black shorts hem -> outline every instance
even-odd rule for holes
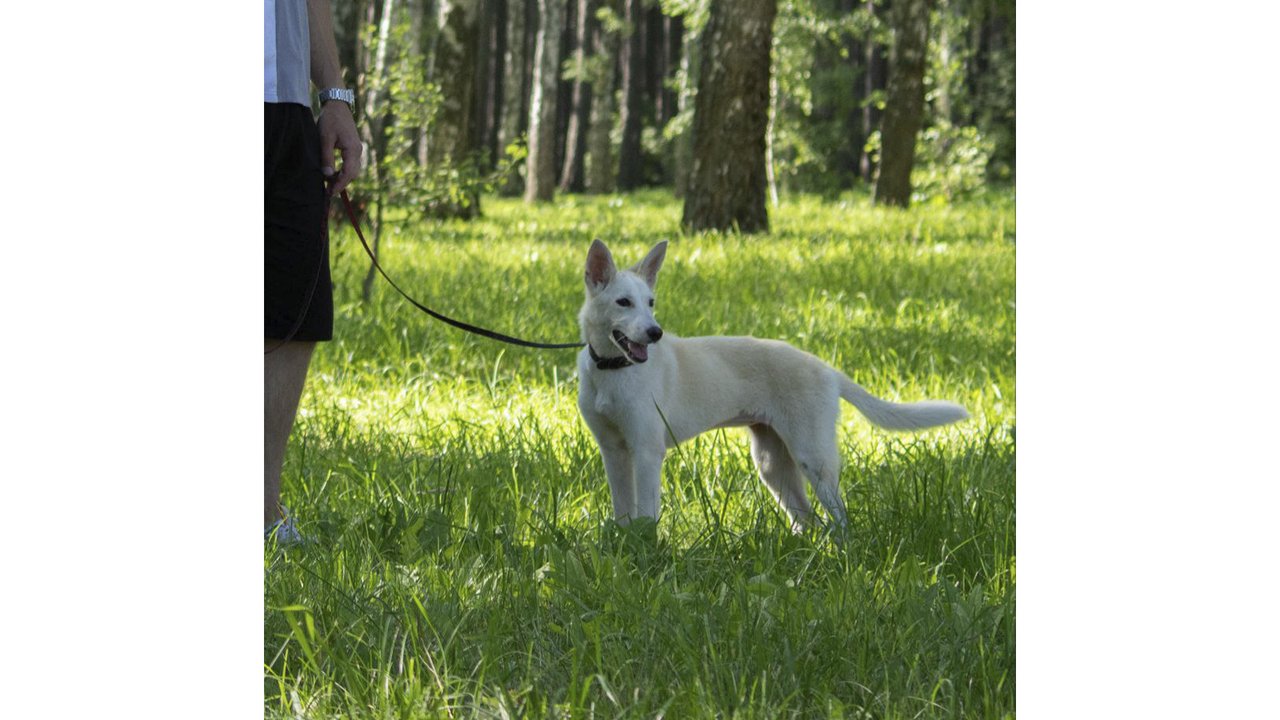
[[[275,339],[291,338],[302,341],[326,341],[332,339],[333,302],[328,250],[327,215],[328,201],[320,168],[319,135],[309,107],[288,103],[265,103],[264,276],[264,337]]]

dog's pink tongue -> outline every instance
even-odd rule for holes
[[[647,361],[647,346],[633,342],[629,342],[629,350],[635,360],[642,361]]]

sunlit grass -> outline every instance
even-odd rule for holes
[[[1001,196],[983,205],[887,211],[854,196],[839,203],[797,198],[773,213],[769,236],[681,235],[679,203],[655,192],[611,198],[571,196],[543,208],[490,197],[478,223],[412,223],[386,235],[380,260],[401,286],[442,312],[510,334],[546,341],[576,341],[585,250],[593,237],[605,239],[620,262],[635,262],[658,239],[672,241],[659,285],[659,319],[677,335],[738,334],[784,339],[830,361],[878,395],[893,399],[943,398],[962,402],[974,416],[968,423],[915,436],[884,434],[847,408],[839,429],[851,526],[842,544],[822,534],[795,537],[754,474],[746,441],[739,431],[710,432],[671,453],[664,469],[664,515],[656,528],[620,531],[608,521],[611,506],[598,453],[577,412],[574,352],[514,349],[462,333],[418,313],[381,281],[367,306],[358,295],[367,261],[350,231],[334,231],[337,339],[319,349],[287,462],[283,492],[311,545],[266,555],[266,709],[273,715],[400,717],[1000,717],[1014,709],[1014,235],[1013,199]]]

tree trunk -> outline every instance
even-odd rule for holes
[[[881,160],[874,193],[874,204],[906,207],[910,204],[911,186],[911,172],[914,162],[916,138],[923,122],[924,78],[931,0],[896,0],[890,14],[894,30],[894,41],[890,64],[886,103],[881,131]]]
[[[440,0],[438,34],[428,76],[440,89],[441,103],[434,118],[428,142],[427,161],[430,166],[458,166],[475,159],[479,147],[476,119],[478,80],[478,61],[480,0]],[[480,199],[477,191],[471,189],[461,200],[443,199],[423,209],[429,216],[472,218],[480,214]]]
[[[693,111],[701,58],[701,31],[690,29],[685,31],[683,38],[684,51],[680,61],[681,79],[677,97],[677,113],[688,117]],[[682,199],[687,196],[693,156],[692,123],[686,122],[675,137],[672,143],[674,174],[674,193],[676,198]]]
[[[779,204],[779,197],[774,164],[774,148],[776,121],[779,110],[780,91],[778,78],[775,74],[770,76],[769,89],[769,106],[766,133],[766,142],[765,165],[768,191],[772,206],[776,209]]]
[[[979,125],[979,118],[981,103],[978,99],[982,96],[985,84],[983,80],[989,76],[990,68],[989,62],[990,56],[989,32],[990,22],[989,13],[979,4],[970,10],[970,33],[969,44],[972,49],[965,72],[966,86],[969,97],[975,99],[971,104],[971,111],[966,120],[967,125]]]
[[[331,6],[336,42],[341,67],[349,69],[357,79],[363,70],[362,64],[363,46],[361,40],[361,30],[366,23],[365,14],[370,0],[352,0]]]
[[[861,115],[862,143],[859,147],[860,156],[859,163],[859,175],[864,182],[872,182],[876,168],[870,155],[865,148],[867,139],[879,126],[883,112],[869,100],[876,91],[885,89],[886,61],[883,45],[868,37],[865,47],[865,67],[863,93],[864,104]],[[875,4],[870,0],[866,0],[866,12],[872,16],[875,12]]]
[[[615,79],[619,42],[619,34],[606,23],[596,23],[593,44],[595,56],[592,63],[592,103],[588,134],[587,190],[595,195],[614,192],[615,172],[613,158],[611,136],[616,108],[615,95]],[[616,20],[618,5],[617,0],[603,0],[602,7]]]
[[[410,36],[416,44],[415,50],[424,61],[424,72],[434,52],[434,45],[438,32],[435,26],[434,17],[428,19],[428,0],[409,0],[410,24]],[[421,168],[429,164],[428,154],[431,128],[424,124],[414,129],[415,144],[413,150],[415,160]]]
[[[372,248],[375,256],[379,250],[384,205],[381,160],[385,144],[384,121],[379,90],[385,81],[386,55],[388,50],[390,30],[394,8],[394,0],[382,0],[381,18],[379,24],[378,41],[372,68],[373,76],[369,84],[371,88],[367,96],[365,110],[366,123],[363,128],[363,139],[368,148],[367,166],[377,200],[376,210],[371,224]],[[370,302],[376,270],[372,263],[362,283],[362,298],[365,303]],[[371,2],[370,11],[371,16],[374,8]]]
[[[576,20],[577,0],[563,0],[559,41],[556,54],[557,60],[556,114],[554,135],[555,139],[555,153],[553,161],[556,180],[558,182],[565,155],[565,141],[572,110],[570,101],[573,89],[573,81],[564,77],[564,62],[573,56],[573,44],[576,37]]]
[[[941,68],[941,77],[935,78],[935,97],[934,102],[935,116],[944,119],[947,124],[955,124],[953,113],[953,101],[954,91],[950,68],[952,61],[952,40],[949,29],[951,25],[949,16],[953,13],[948,0],[934,0],[942,17],[936,29],[937,33],[938,64]],[[926,66],[929,64],[926,39]]]
[[[564,161],[560,177],[559,188],[561,192],[581,192],[584,188],[584,158],[586,150],[586,140],[592,97],[592,86],[586,74],[586,64],[587,46],[590,41],[596,3],[591,0],[577,0],[577,17],[573,72],[574,76],[571,93],[570,114],[565,140]]]
[[[624,0],[624,18],[628,35],[622,45],[620,61],[622,72],[622,104],[621,111],[622,137],[619,153],[619,164],[617,186],[620,191],[629,191],[638,188],[643,182],[641,94],[643,89],[644,71],[642,63],[644,46],[642,29],[645,16],[641,0]]]
[[[362,141],[367,142],[369,135],[365,118],[369,85],[367,74],[373,60],[372,52],[365,40],[362,29],[375,22],[377,0],[356,0],[345,7],[334,8],[334,12],[343,11],[334,17],[335,22],[342,16],[342,37],[338,39],[340,56],[344,67],[350,68],[354,76],[353,87],[356,93],[355,121]],[[349,186],[349,194],[355,206],[358,218],[363,222],[363,210],[371,205],[373,194],[370,182],[358,182]],[[341,211],[331,204],[330,211],[337,218]],[[362,159],[366,169],[372,162],[367,155]],[[366,172],[366,180],[372,175]]]
[[[658,40],[655,46],[655,56],[661,59],[662,71],[653,97],[655,129],[663,140],[663,153],[661,161],[661,184],[674,186],[678,181],[677,136],[674,132],[675,126],[670,124],[677,114],[679,107],[679,98],[676,86],[679,71],[682,67],[682,45],[684,30],[684,15],[670,16],[660,15],[656,24]]]
[[[684,27],[683,16],[663,17],[664,28],[663,39],[664,71],[658,99],[657,118],[659,127],[663,127],[678,113],[678,93],[674,88],[668,87],[667,80],[672,78],[674,71],[681,65],[682,59]]]
[[[529,114],[529,143],[528,168],[524,198],[526,202],[550,201],[554,195],[556,176],[555,158],[556,102],[559,68],[560,33],[563,21],[565,0],[538,0],[539,25],[534,54],[534,68],[535,76]]]
[[[852,100],[843,119],[849,134],[847,149],[840,150],[834,165],[843,171],[848,171],[853,178],[858,176],[859,164],[866,138],[861,122],[862,112],[860,105],[865,99],[864,93],[866,68],[864,61],[863,39],[856,33],[842,33],[841,64],[846,68],[850,78],[850,83],[848,87],[849,96]],[[859,0],[841,0],[839,8],[841,16],[854,14]]]
[[[503,63],[505,70],[502,91],[502,116],[498,140],[501,152],[505,152],[505,148],[518,140],[526,132],[529,113],[527,104],[529,79],[527,69],[526,25],[528,0],[507,0],[506,43]],[[513,170],[507,177],[499,191],[502,196],[517,196],[523,192],[523,182],[520,174]]]
[[[661,8],[658,3],[654,3],[643,11],[644,38],[643,36],[644,50],[642,61],[645,69],[642,105],[647,110],[652,109],[650,119],[655,127],[661,128],[662,94],[663,82],[667,74],[665,42],[666,26]]]
[[[479,27],[478,50],[482,72],[479,79],[475,126],[478,134],[476,142],[477,151],[481,154],[483,171],[487,173],[493,169],[497,160],[497,130],[501,101],[502,53],[501,43],[503,10],[506,0],[482,0],[478,23]]]
[[[772,27],[776,12],[776,0],[712,0],[708,23],[703,32],[701,70],[696,97],[693,136],[693,162],[683,215],[683,225],[690,230],[717,229],[767,233],[769,225],[766,204],[766,135],[768,115]]]

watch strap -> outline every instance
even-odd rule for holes
[[[322,105],[328,101],[337,100],[345,103],[350,107],[354,108],[355,100],[355,95],[354,90],[345,88],[326,88],[320,90],[317,95],[319,101]]]

